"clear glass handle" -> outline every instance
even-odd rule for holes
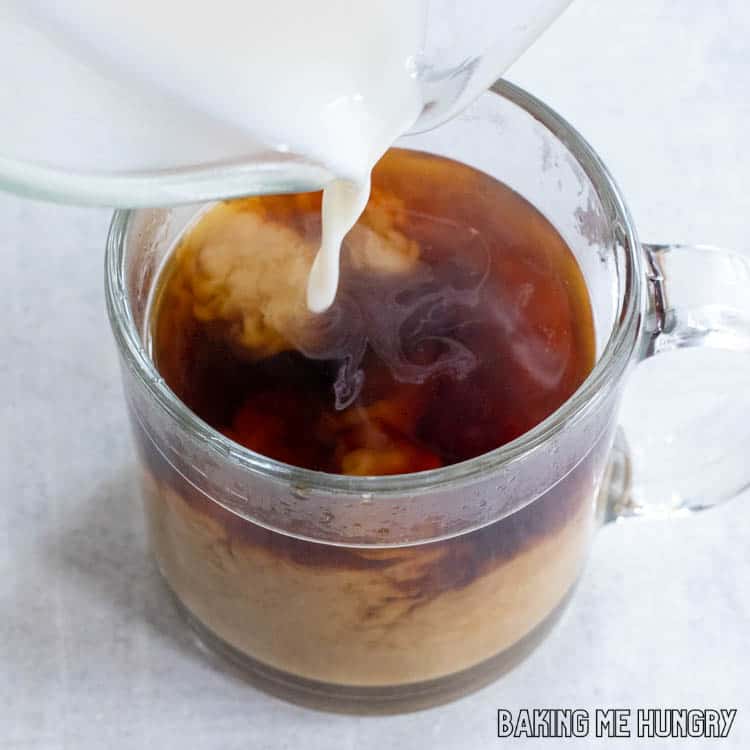
[[[750,256],[706,246],[644,245],[650,302],[642,335],[641,361],[624,393],[623,426],[616,438],[608,490],[607,521],[629,516],[661,517],[679,515],[713,506],[736,495],[750,485],[750,273]]]

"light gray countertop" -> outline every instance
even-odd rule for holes
[[[602,529],[573,603],[551,636],[525,663],[496,684],[451,705],[416,714],[385,718],[332,716],[292,706],[258,692],[197,647],[168,600],[147,553],[140,507],[131,482],[133,455],[123,405],[117,362],[103,304],[102,258],[109,213],[39,204],[0,194],[0,343],[0,411],[4,439],[0,462],[0,748],[32,750],[152,748],[202,750],[285,748],[334,749],[491,748],[511,745],[495,736],[498,707],[738,707],[735,729],[720,747],[750,747],[750,508],[747,496],[710,512],[679,521],[621,523]],[[508,76],[552,105],[584,134],[603,157],[626,194],[642,237],[651,241],[700,241],[747,250],[750,98],[750,5],[743,0],[579,0]],[[554,739],[513,743],[513,747],[552,747]],[[690,740],[661,740],[658,747],[694,747]],[[608,741],[578,740],[579,746],[609,746]]]

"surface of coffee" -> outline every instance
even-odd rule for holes
[[[309,312],[304,301],[307,277],[320,241],[320,194],[251,198],[215,205],[186,234],[162,273],[152,307],[151,348],[156,366],[176,395],[201,418],[243,446],[289,464],[332,473],[371,475],[416,472],[470,459],[515,439],[555,411],[585,379],[594,362],[594,327],[585,283],[572,253],[552,225],[524,199],[494,178],[455,161],[417,152],[393,148],[374,169],[372,195],[364,215],[344,244],[340,289],[333,307],[321,316]]]

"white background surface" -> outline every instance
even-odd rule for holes
[[[502,681],[452,705],[417,714],[386,718],[335,717],[295,707],[258,693],[197,648],[167,601],[146,551],[140,509],[131,488],[132,457],[116,361],[103,305],[102,260],[108,212],[42,205],[2,195],[0,199],[0,419],[3,424],[0,467],[0,748],[29,750],[153,748],[199,750],[287,748],[331,749],[553,747],[557,740],[498,741],[495,722],[497,707],[737,707],[739,712],[731,738],[703,745],[750,747],[750,508],[747,497],[686,521],[625,523],[603,529],[573,604],[553,634],[529,660]],[[643,239],[703,241],[747,250],[749,152],[744,135],[750,124],[750,5],[744,0],[579,0],[509,75],[567,117],[596,147],[624,190]],[[640,742],[582,740],[569,745],[631,747]],[[664,748],[698,746],[687,740],[644,743]]]

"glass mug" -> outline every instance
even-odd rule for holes
[[[206,207],[196,205],[115,213],[105,258],[108,311],[121,357],[124,388],[136,442],[151,543],[160,571],[187,618],[204,642],[242,665],[260,686],[291,699],[338,710],[385,711],[412,709],[445,701],[493,680],[537,644],[566,603],[583,567],[596,528],[604,521],[628,515],[676,513],[716,503],[745,487],[750,470],[739,447],[724,444],[719,470],[705,456],[707,483],[698,495],[676,475],[669,490],[634,475],[617,417],[625,379],[635,363],[670,348],[710,345],[745,351],[750,338],[750,263],[740,255],[703,248],[640,245],[620,192],[596,155],[575,130],[540,102],[510,83],[499,82],[464,113],[441,128],[405,139],[398,144],[447,156],[490,173],[525,197],[551,221],[574,252],[586,281],[594,313],[597,351],[596,366],[575,394],[547,419],[514,441],[478,458],[435,470],[399,476],[355,477],[325,474],[289,466],[235,445],[189,411],[164,384],[149,358],[148,310],[155,279],[178,238]]]

